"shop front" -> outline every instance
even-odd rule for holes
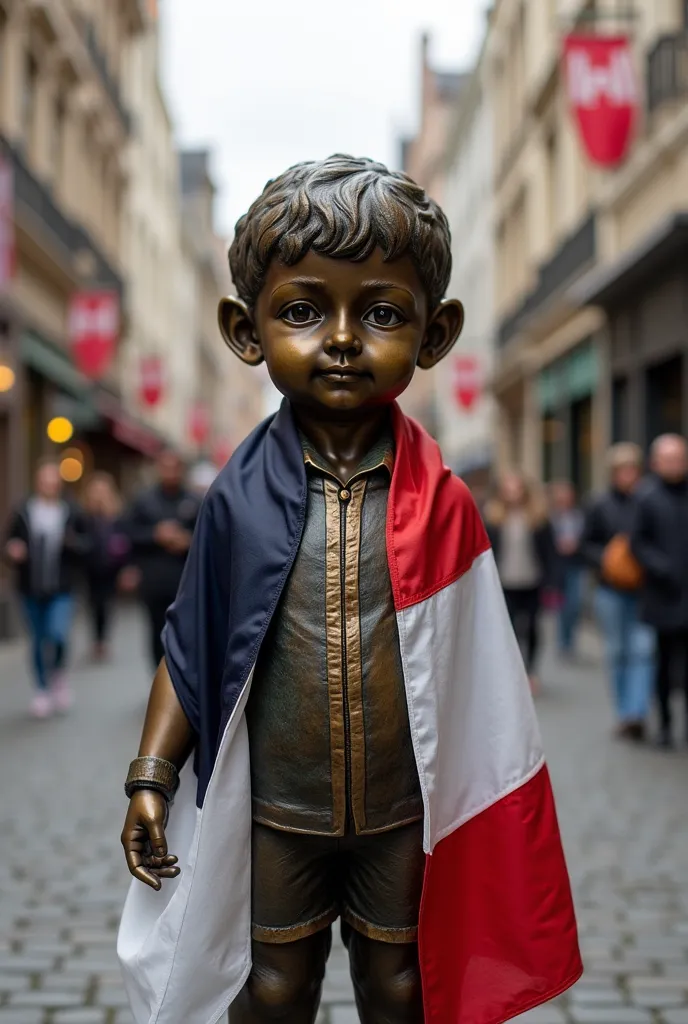
[[[587,283],[583,300],[604,307],[608,321],[611,405],[611,433],[614,441],[632,441],[646,449],[658,435],[669,432],[688,435],[688,213],[674,216],[616,264]]]
[[[593,338],[588,338],[565,355],[543,368],[539,374],[537,391],[541,422],[542,450],[542,476],[545,483],[560,479],[571,480],[580,496],[588,493],[593,487],[595,421],[594,400],[600,378],[597,346]]]

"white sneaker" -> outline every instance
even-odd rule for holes
[[[53,709],[53,704],[50,695],[44,691],[38,691],[33,698],[30,707],[30,712],[33,717],[37,719],[45,719],[51,716]]]
[[[63,713],[69,711],[73,703],[73,696],[64,673],[57,673],[51,682],[50,693],[54,710]]]

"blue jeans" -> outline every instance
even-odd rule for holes
[[[595,599],[595,610],[602,631],[612,684],[613,694],[617,716],[620,723],[642,721],[648,713],[654,687],[656,637],[654,629],[639,620],[637,596],[632,593],[620,592],[602,585],[598,587]]]
[[[41,599],[28,597],[24,598],[24,608],[29,628],[32,647],[32,657],[37,687],[41,690],[47,690],[51,676],[63,666],[66,655],[66,651],[73,611],[73,597],[67,593]]]
[[[566,654],[571,653],[574,645],[575,631],[579,620],[582,601],[584,574],[584,568],[578,564],[570,564],[565,566],[562,593],[562,603],[558,620],[558,642],[560,652]]]

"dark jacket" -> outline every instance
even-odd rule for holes
[[[27,545],[29,558],[24,562],[15,566],[17,590],[25,596],[44,598],[71,592],[76,585],[78,572],[90,550],[90,539],[87,530],[85,517],[79,508],[65,502],[65,510],[66,518],[63,542],[56,574],[51,584],[38,580],[38,560],[37,541],[30,528],[29,505],[28,499],[18,507],[10,518],[5,537],[4,543],[14,539],[23,541]]]
[[[627,494],[610,488],[610,490],[592,500],[586,511],[585,524],[581,539],[580,550],[586,563],[599,572],[601,566],[605,548],[614,537],[620,534],[630,535],[633,524],[637,500],[635,494]]]
[[[546,521],[539,526],[532,529],[531,536],[535,555],[540,571],[539,588],[558,588],[561,584],[558,561],[556,555],[553,531],[550,523]],[[499,566],[501,547],[502,527],[493,523],[486,522],[486,528],[493,551],[495,560]]]
[[[645,583],[641,592],[640,614],[643,620],[663,632],[688,629],[688,480],[678,485],[672,485],[653,477],[646,482],[638,494],[631,536],[632,551],[645,571]]]
[[[119,519],[90,514],[85,517],[85,528],[90,540],[90,551],[85,569],[88,580],[91,584],[103,583],[114,584],[118,572],[122,568],[131,549],[131,543],[124,526]]]
[[[133,503],[124,521],[124,528],[131,544],[133,562],[141,571],[141,592],[144,600],[165,600],[171,603],[175,598],[186,559],[186,553],[174,554],[161,547],[154,538],[155,527],[162,522],[168,520],[176,521],[183,529],[193,533],[201,502],[192,492],[182,489],[173,493],[164,491],[159,485],[142,493]]]

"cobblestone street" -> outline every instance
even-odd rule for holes
[[[131,614],[119,616],[116,664],[101,668],[79,667],[86,641],[75,644],[77,706],[68,718],[33,722],[25,714],[30,696],[22,644],[0,647],[0,767],[4,793],[0,814],[0,1024],[126,1024],[131,1021],[118,974],[114,946],[117,922],[128,879],[118,839],[125,807],[122,780],[129,759],[134,755],[149,681],[140,624]],[[584,978],[568,997],[521,1019],[542,1024],[688,1024],[688,759],[684,752],[664,755],[652,749],[630,749],[609,739],[611,722],[603,680],[591,641],[589,667],[563,668],[545,662],[543,694],[538,703],[577,901],[586,969]],[[321,1024],[355,1024],[344,952],[337,947],[330,962]]]

